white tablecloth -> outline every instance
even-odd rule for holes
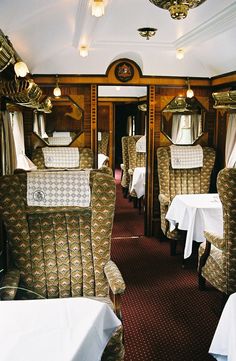
[[[229,298],[225,306],[220,319],[217,327],[210,347],[209,352],[211,354],[215,357],[217,361],[236,361],[236,292],[229,297]]]
[[[137,198],[140,198],[145,195],[145,176],[146,168],[144,167],[135,167],[134,170],[132,178],[132,182],[130,191],[132,192],[133,190],[136,192],[137,196]]]
[[[179,229],[188,231],[187,232],[184,254],[184,258],[188,258],[192,252],[192,246],[193,240],[200,242],[205,241],[204,232],[205,231],[213,232],[221,236],[223,235],[223,213],[222,206],[218,194],[188,194],[186,195],[178,195],[174,197],[168,210],[166,217],[170,224],[170,232],[178,225]]]
[[[109,306],[101,302],[88,299],[82,297],[80,298],[73,298],[41,300],[9,301],[0,301],[0,361],[96,361],[100,360],[102,354],[105,347],[113,332],[121,323]]]

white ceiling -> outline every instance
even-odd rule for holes
[[[236,0],[207,0],[197,8],[190,10],[186,20],[172,20],[167,10],[160,9],[148,0],[106,0],[105,16],[97,19],[91,15],[90,0],[0,0],[0,26],[4,33],[8,35],[14,46],[33,74],[104,74],[112,61],[121,58],[129,58],[135,61],[140,67],[144,75],[171,76],[210,77],[236,70]],[[159,29],[155,36],[149,40],[141,37],[136,29],[147,26]],[[89,56],[83,59],[79,54],[79,45],[89,44]],[[177,60],[175,54],[177,48],[184,48],[185,56],[183,60]]]

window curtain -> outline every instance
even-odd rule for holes
[[[16,168],[20,169],[29,170],[34,170],[38,168],[33,164],[33,163],[25,154],[24,133],[23,121],[23,117],[21,112],[15,111],[14,113],[10,113],[14,141],[15,145],[16,157]]]
[[[10,115],[8,111],[4,111],[2,112],[1,113],[1,129],[0,127],[1,135],[1,156],[2,170],[2,174],[5,175],[13,174],[13,173],[16,168],[17,163],[16,154],[15,142],[14,141],[13,132]]]
[[[225,154],[225,159],[226,167],[231,168],[232,168],[236,167],[236,113],[232,113],[229,115],[229,119],[227,129],[226,137]]]
[[[172,128],[172,136],[171,136],[173,144],[192,144],[193,141],[191,129],[191,115],[187,115],[175,114],[173,115]]]

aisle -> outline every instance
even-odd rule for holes
[[[154,238],[143,237],[143,216],[138,214],[137,209],[133,209],[132,204],[123,198],[118,177],[117,182],[117,201],[112,242],[112,258],[117,264],[125,280],[127,289],[122,298],[122,308],[125,336],[125,346],[126,352],[125,361],[209,361],[214,359],[207,352],[216,327],[218,319],[214,311],[220,308],[221,296],[219,292],[213,289],[206,292],[200,292],[197,287],[197,280],[196,265],[191,264],[185,269],[181,269],[181,256],[169,257],[169,246],[167,242],[161,242]]]

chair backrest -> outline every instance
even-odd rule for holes
[[[127,188],[129,184],[130,177],[128,171],[129,167],[129,163],[128,144],[128,140],[129,136],[124,136],[121,138],[122,152],[122,156],[123,170],[121,182],[122,187]]]
[[[224,269],[226,273],[226,278],[227,286],[226,284],[227,294],[228,294],[236,291],[236,168],[224,168],[218,173],[217,182],[217,188],[219,195],[223,208],[224,235],[225,244],[224,259]]]
[[[108,287],[103,270],[104,265],[110,258],[111,233],[113,222],[115,202],[115,185],[113,177],[101,171],[91,170],[90,175],[91,199],[90,206],[86,207],[33,207],[27,205],[27,174],[20,174],[0,177],[0,195],[1,199],[0,210],[7,234],[9,246],[9,256],[11,267],[16,268],[20,271],[22,285],[27,288],[47,298],[78,296],[108,296]],[[78,170],[73,172],[82,172]],[[62,173],[67,171],[58,171]]]
[[[79,148],[79,169],[93,168],[94,166],[94,156],[92,150],[89,148]],[[48,168],[46,167],[43,153],[42,148],[37,148],[33,151],[31,159],[33,163],[37,166],[37,169],[44,169]],[[54,151],[58,147],[53,147]]]
[[[134,135],[136,136],[132,136],[128,137],[128,145],[129,163],[129,169],[133,169],[136,167],[145,167],[146,165],[146,153],[136,151],[136,144],[138,140],[143,136],[141,135]]]
[[[165,195],[170,201],[178,194],[208,193],[209,191],[212,171],[214,166],[215,158],[215,152],[213,148],[207,147],[203,147],[203,166],[198,168],[184,169],[173,169],[171,166],[171,158],[170,147],[161,147],[157,149],[157,163],[158,167],[159,187],[159,193]]]
[[[109,133],[107,132],[101,132],[101,140],[98,140],[98,153],[101,153],[105,155],[108,155],[108,151],[109,137]]]

